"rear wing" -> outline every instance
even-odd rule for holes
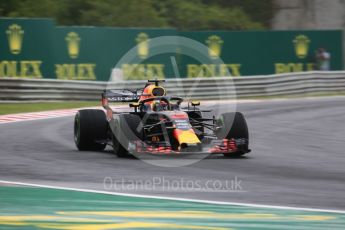
[[[128,89],[116,90],[108,89],[110,90],[105,90],[102,94],[102,101],[107,99],[107,102],[137,102],[140,98],[140,96],[145,96],[143,93],[143,89]],[[155,86],[159,86],[159,83],[164,82],[166,81],[164,80],[159,79],[156,79],[152,80],[148,80],[148,82],[145,86],[144,89],[151,83],[155,83]],[[150,96],[151,95],[146,95],[146,96]]]
[[[109,102],[137,102],[139,99],[142,92],[143,91],[139,90],[135,89],[136,90],[128,89],[125,89],[121,90],[104,90],[104,92],[102,94],[102,101],[105,100],[106,100]]]

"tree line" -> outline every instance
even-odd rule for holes
[[[168,28],[172,27],[182,30],[256,30],[269,28],[271,19],[273,17],[274,9],[273,0],[6,0],[0,2],[0,17],[43,17],[54,18],[59,25],[84,25],[101,26],[124,27],[151,27]]]

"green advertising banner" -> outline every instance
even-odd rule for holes
[[[18,19],[0,18],[0,77],[36,78],[50,77],[54,67],[50,64],[53,62],[53,49],[52,42],[55,25],[53,20],[47,19]]]
[[[58,79],[81,80],[97,80],[108,81],[119,60],[128,52],[134,48],[135,57],[128,63],[122,64],[119,68],[122,73],[124,79],[146,79],[154,77],[164,78],[169,74],[168,59],[167,55],[148,58],[150,48],[149,39],[155,37],[161,36],[176,35],[176,30],[148,29],[124,29],[93,27],[57,27],[55,31],[54,42],[54,63],[55,71],[53,76]],[[141,44],[136,48],[137,44]]]
[[[182,73],[184,76],[191,77],[202,76],[200,77],[223,76],[227,69],[232,76],[263,75],[293,72],[310,71],[315,69],[315,51],[319,48],[325,48],[331,55],[331,70],[343,70],[342,47],[342,31],[264,31],[242,32],[214,31],[207,32],[181,32],[180,35],[196,40],[208,46],[210,51],[209,52],[211,58],[221,58],[224,63],[220,66],[208,66],[207,63],[188,63],[188,59],[183,62],[186,67]]]
[[[315,51],[319,48],[325,48],[331,55],[330,64],[331,70],[343,70],[342,43],[342,31],[255,31],[245,32],[223,31],[183,32],[172,29],[89,27],[72,26],[68,27],[56,26],[54,20],[46,19],[0,18],[0,77],[27,78],[45,78],[75,80],[93,80],[106,81],[113,77],[129,80],[175,77],[178,69],[178,76],[191,78],[198,77],[265,75],[269,74],[308,71],[315,70]],[[161,36],[182,36],[196,41],[205,46],[207,58],[201,61],[180,53],[183,48],[182,44],[174,43],[167,50],[152,43],[153,39]],[[218,58],[223,62],[213,62]],[[158,53],[155,47],[160,49]]]

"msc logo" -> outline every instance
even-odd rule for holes
[[[138,56],[143,59],[147,57],[149,53],[149,36],[145,33],[139,33],[136,39],[137,45],[138,43],[137,48]]]
[[[81,40],[79,36],[76,32],[69,32],[66,37],[67,47],[69,56],[73,59],[77,58],[79,54],[79,48],[80,40]]]
[[[6,32],[8,36],[9,47],[12,54],[19,54],[21,51],[23,39],[24,32],[19,24],[13,24],[12,25],[11,24]]]
[[[207,43],[209,50],[208,50],[210,58],[217,58],[219,57],[221,53],[221,49],[222,47],[223,41],[220,37],[216,35],[212,35],[211,37],[210,35],[206,41],[206,45]]]
[[[309,46],[310,41],[308,37],[304,35],[297,35],[293,41],[295,49],[296,56],[301,59],[305,58],[308,54]]]

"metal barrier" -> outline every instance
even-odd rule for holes
[[[179,96],[203,100],[218,99],[228,99],[258,97],[281,96],[311,93],[332,93],[341,91],[345,91],[345,71],[335,71],[333,72],[306,72],[286,74],[262,76],[238,77],[233,77],[230,81],[229,77],[182,79],[168,79],[165,86],[169,94]],[[107,87],[116,89],[131,88],[142,88],[146,81],[101,82],[83,81],[76,81],[45,79],[0,78],[0,100],[99,100],[101,92]]]

